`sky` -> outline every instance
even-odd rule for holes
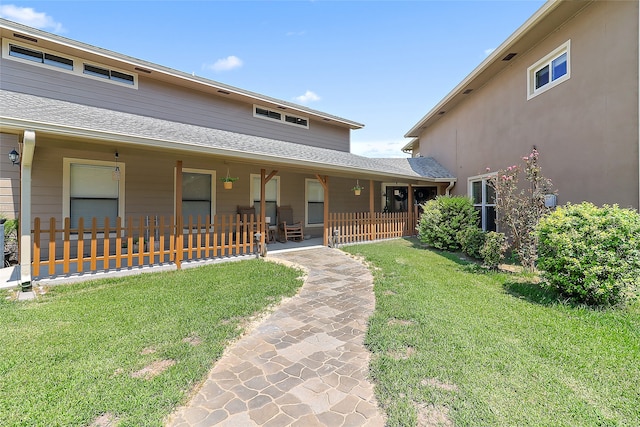
[[[410,141],[403,136],[429,111],[542,5],[543,0],[355,1],[318,0],[314,1],[89,1],[21,1],[3,0],[0,4],[0,17],[21,23],[79,41],[233,86],[304,106],[363,124],[365,128],[351,131],[351,152],[369,157],[407,157],[400,149]]]

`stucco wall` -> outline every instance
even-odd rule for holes
[[[540,153],[540,162],[544,174],[553,181],[558,192],[558,203],[589,201],[598,204],[617,203],[625,207],[638,207],[638,2],[603,2],[593,3],[528,51],[518,53],[507,68],[482,87],[474,90],[467,100],[445,114],[434,124],[421,134],[418,151],[424,156],[433,156],[458,177],[453,194],[467,194],[467,177],[485,173],[487,167],[496,170],[519,162],[535,145]],[[527,68],[567,41],[571,39],[570,58],[571,74],[570,79],[527,101]]]

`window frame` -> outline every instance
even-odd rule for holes
[[[249,206],[255,207],[256,200],[253,200],[253,196],[255,189],[255,185],[254,183],[255,179],[261,180],[260,174],[250,174],[250,181],[249,202]],[[276,211],[277,213],[277,207],[281,206],[280,205],[280,198],[281,194],[280,187],[280,177],[281,176],[277,175],[271,178],[270,182],[275,180],[276,184]],[[277,225],[277,218],[273,217],[275,218],[271,218],[271,225]],[[259,215],[258,209],[256,209],[256,215]]]
[[[281,123],[291,126],[294,126],[298,128],[309,129],[309,118],[286,112],[286,110],[279,110],[276,108],[272,108],[254,104],[253,107],[253,115],[254,117],[274,122]],[[278,114],[280,118],[270,117],[270,115],[258,114],[257,109],[265,110],[269,113]],[[288,119],[301,120],[305,121],[305,123],[301,124],[294,122]]]
[[[71,210],[71,164],[78,164],[86,166],[94,166],[111,167],[115,169],[116,165],[114,161],[109,161],[63,157],[63,185],[62,208],[62,218],[70,218]],[[117,165],[120,171],[120,176],[118,182],[118,217],[125,219],[125,193],[126,163],[119,161]],[[85,223],[85,228],[92,225]]]
[[[570,52],[571,42],[571,38],[544,57],[532,65],[527,68],[527,101],[570,79],[571,73],[571,56]],[[566,73],[561,76],[554,79],[553,76],[553,61],[564,55],[566,53]],[[536,74],[547,66],[549,67],[549,82],[538,88],[535,87],[536,81]]]
[[[324,217],[324,192],[325,190],[321,183],[316,179],[310,178],[305,178],[305,227],[313,228],[324,227],[324,223],[326,219]],[[309,202],[309,189],[308,187],[309,183],[315,183],[319,185],[322,189],[323,201],[322,200],[323,208],[323,221],[320,223],[309,223],[309,203],[320,203],[318,202]]]
[[[487,203],[487,191],[488,183],[490,179],[498,175],[494,172],[485,174],[469,177],[467,183],[467,195],[471,198],[474,208],[480,207],[481,224],[480,224],[483,231],[487,231],[487,218],[485,214],[485,209],[488,207],[493,207],[496,214],[494,221],[496,227],[496,231],[498,231],[497,213],[495,210],[496,205],[494,199],[494,203]],[[473,182],[481,182],[482,196],[481,203],[475,203],[473,196]]]
[[[213,222],[213,218],[216,214],[217,203],[216,202],[216,170],[201,169],[195,168],[182,168],[181,171],[183,173],[194,173],[206,175],[210,175],[211,179],[211,204],[210,208],[211,216],[210,218]],[[177,188],[177,169],[175,166],[174,169],[174,217],[176,216]],[[187,223],[182,225],[186,227]]]
[[[2,38],[2,58],[52,70],[104,82],[108,82],[123,87],[138,89],[138,74],[130,71],[108,66],[71,55],[67,55],[59,52],[19,42],[13,39]],[[16,47],[43,54],[43,58],[47,55],[53,56],[72,61],[74,66],[70,69],[45,62],[38,62],[34,60],[11,55],[10,48],[12,45]],[[96,76],[84,73],[85,65],[102,69],[109,71],[110,78],[101,77]],[[111,78],[113,72],[133,77],[132,83],[125,83],[120,79],[115,79]]]

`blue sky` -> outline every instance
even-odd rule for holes
[[[401,147],[408,142],[403,135],[545,2],[538,0],[502,1],[212,1],[20,1],[4,0],[0,5],[0,16],[80,41],[276,98],[300,104],[364,124],[365,128],[352,132],[352,152],[371,157],[402,157]]]

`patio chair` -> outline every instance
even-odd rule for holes
[[[277,208],[277,218],[279,234],[283,243],[290,240],[300,242],[304,240],[302,224],[299,222],[294,222],[293,217],[293,209],[289,206],[282,206]]]

